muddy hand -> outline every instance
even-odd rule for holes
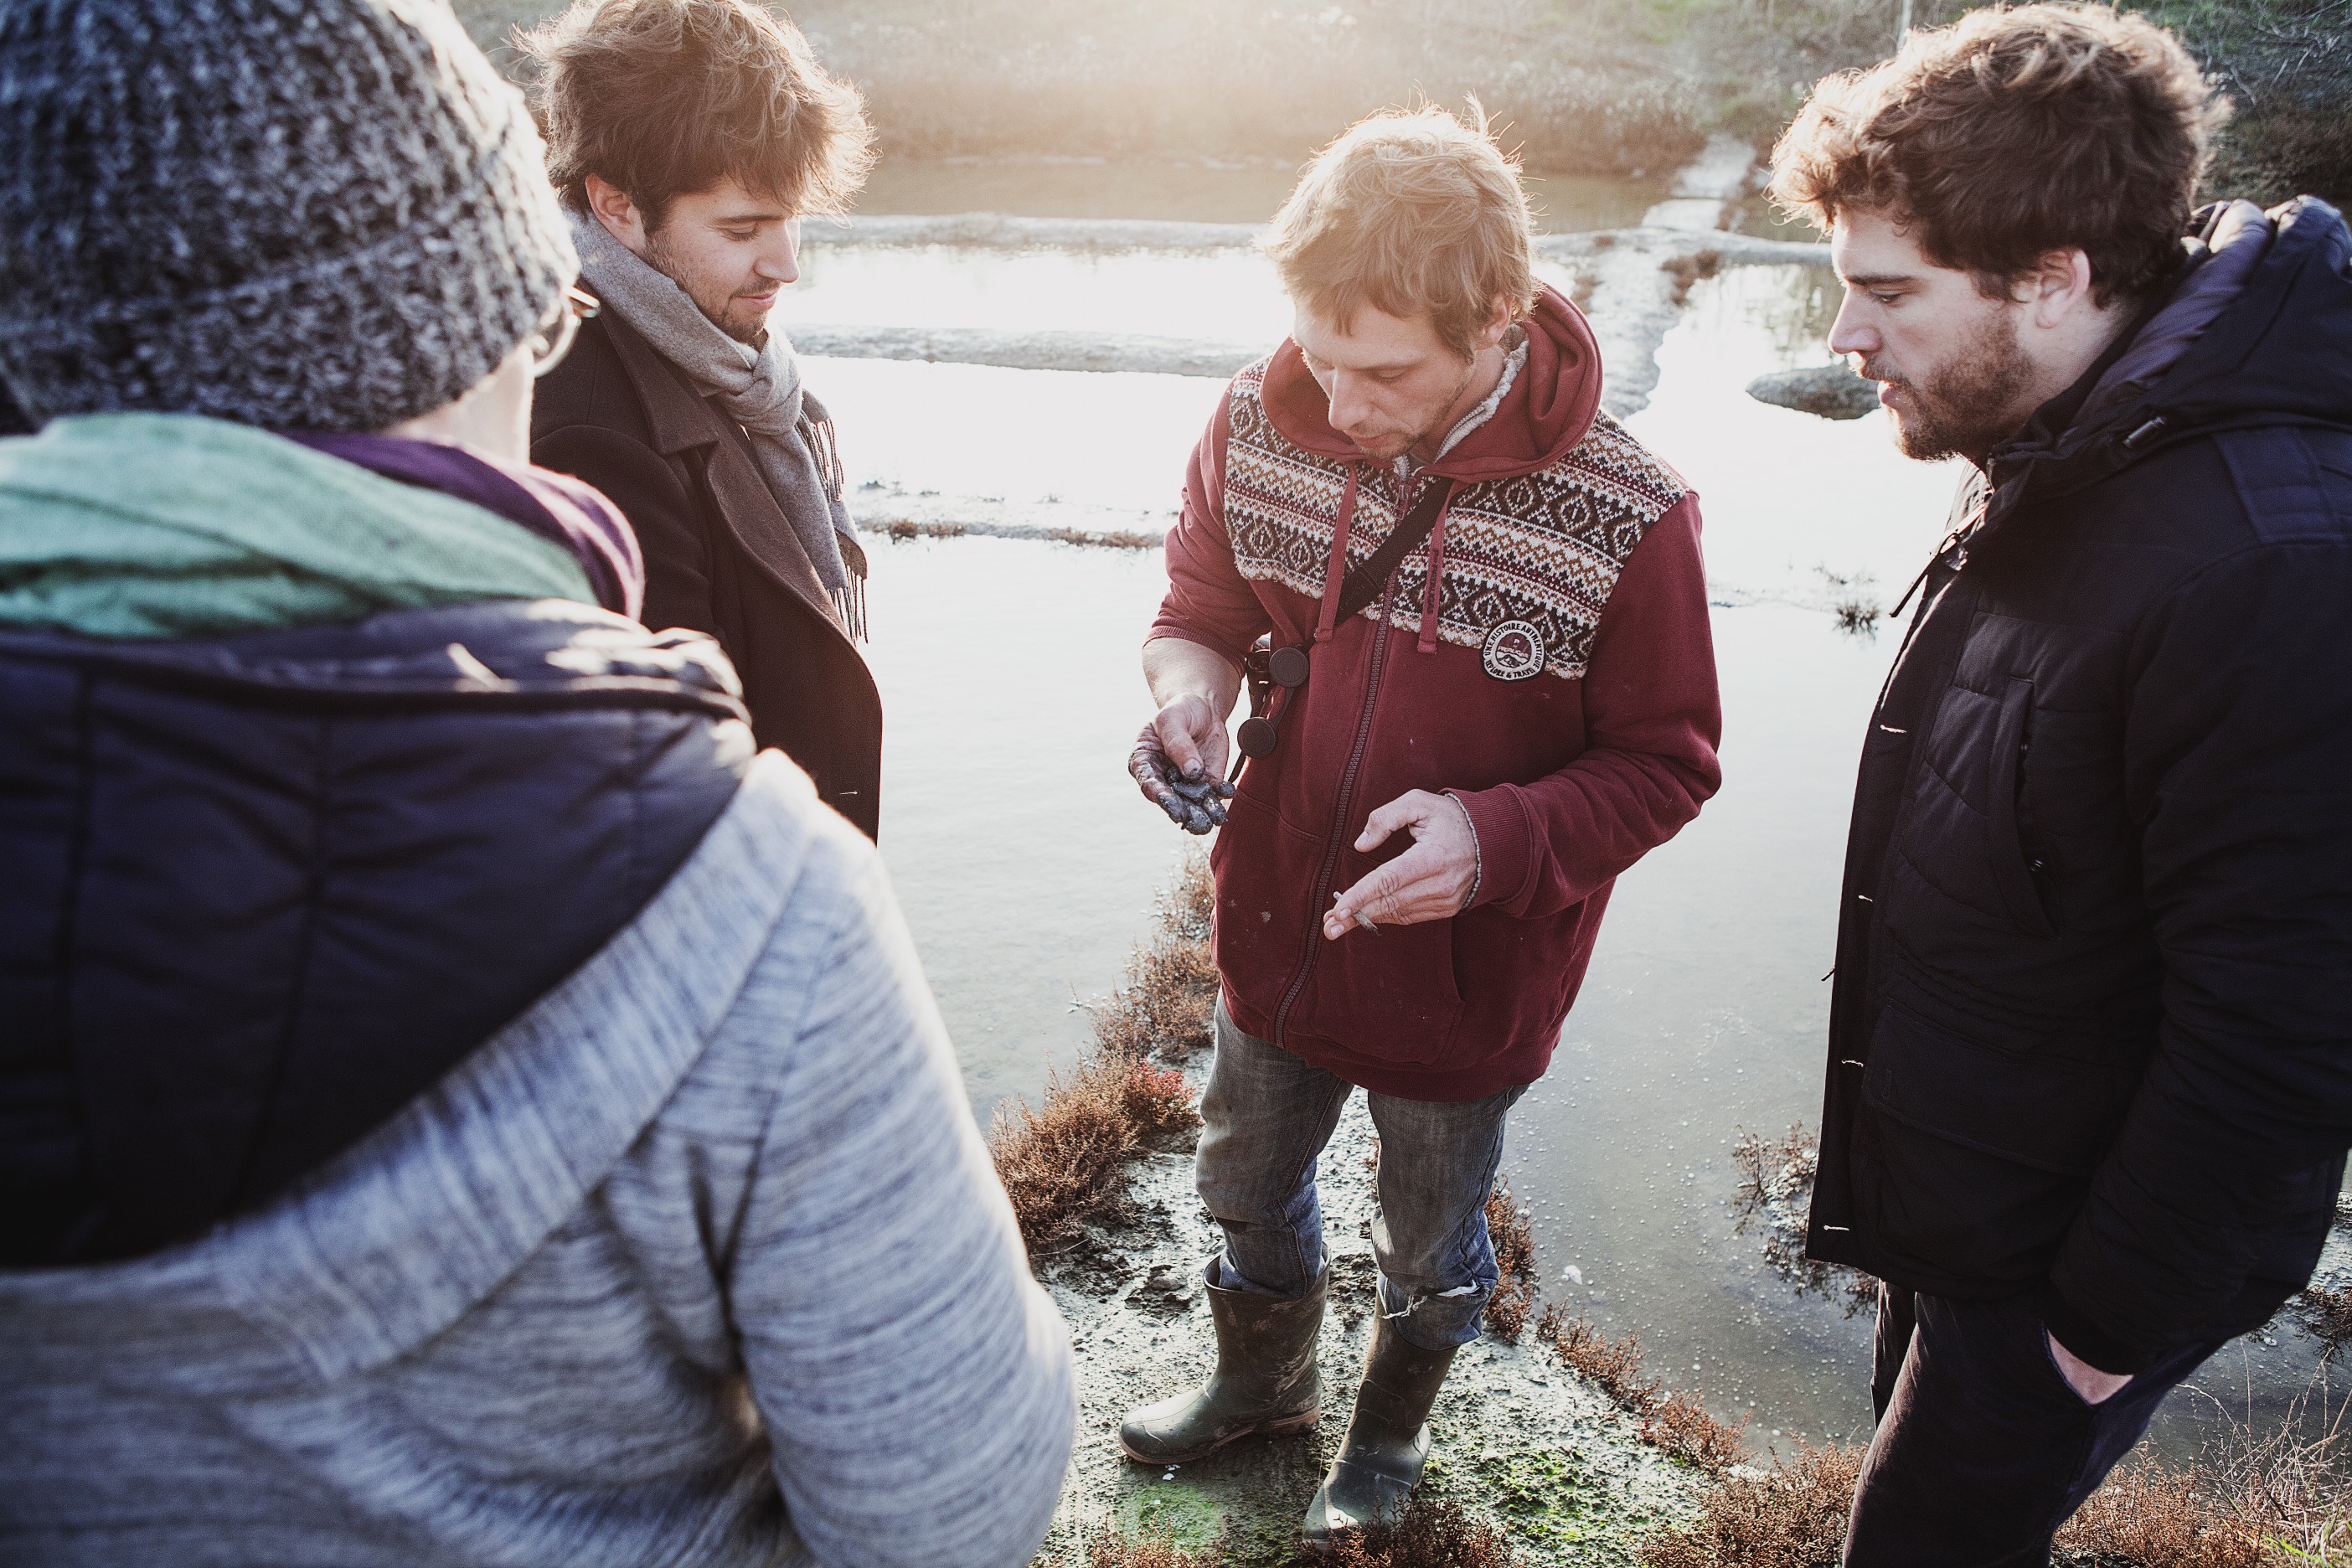
[[[1353,847],[1360,853],[1370,853],[1401,828],[1408,829],[1415,842],[1402,855],[1374,868],[1352,887],[1334,895],[1334,906],[1323,918],[1323,935],[1333,941],[1353,930],[1376,931],[1380,926],[1415,923],[1449,918],[1460,912],[1475,891],[1478,861],[1475,836],[1466,809],[1454,796],[1415,790],[1372,812]]]
[[[1166,813],[1173,823],[1191,833],[1202,836],[1227,820],[1223,802],[1233,795],[1233,787],[1212,774],[1188,778],[1161,748],[1157,720],[1144,727],[1129,760],[1129,771],[1146,797]]]

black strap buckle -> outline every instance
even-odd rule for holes
[[[1279,742],[1278,715],[1270,711],[1274,689],[1294,690],[1306,683],[1311,668],[1306,648],[1293,646],[1271,646],[1270,637],[1262,637],[1244,658],[1244,669],[1250,688],[1252,716],[1237,727],[1236,747],[1244,757],[1259,758],[1272,753]]]

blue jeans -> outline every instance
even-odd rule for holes
[[[1196,1155],[1197,1190],[1226,1237],[1214,1280],[1220,1287],[1287,1299],[1304,1295],[1327,1265],[1316,1183],[1317,1163],[1355,1086],[1234,1026],[1220,999],[1215,1016],[1215,1055],[1201,1108],[1205,1128]],[[1526,1090],[1523,1086],[1464,1103],[1430,1103],[1370,1093],[1367,1105],[1381,1142],[1372,1235],[1381,1313],[1402,1337],[1426,1350],[1444,1350],[1475,1339],[1482,1310],[1498,1279],[1483,1212],[1500,1163],[1506,1112]]]

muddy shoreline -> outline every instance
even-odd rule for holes
[[[1117,1447],[1117,1426],[1126,1412],[1205,1375],[1213,1359],[1213,1337],[1199,1270],[1216,1245],[1214,1226],[1194,1195],[1190,1149],[1163,1146],[1135,1165],[1127,1220],[1089,1227],[1079,1246],[1036,1259],[1036,1273],[1070,1324],[1077,1361],[1080,1419],[1069,1480],[1040,1563],[1084,1562],[1084,1542],[1108,1521],[1132,1540],[1158,1537],[1193,1548],[1223,1540],[1226,1568],[1279,1568],[1295,1561],[1299,1520],[1343,1434],[1372,1324],[1374,1268],[1369,1234],[1373,1202],[1370,1118],[1359,1096],[1344,1114],[1318,1169],[1334,1287],[1319,1350],[1325,1393],[1322,1420],[1311,1434],[1244,1441],[1205,1461],[1166,1470],[1131,1465]],[[1633,1563],[1639,1542],[1692,1515],[1706,1477],[1643,1444],[1635,1424],[1599,1391],[1559,1363],[1532,1331],[1516,1346],[1488,1333],[1461,1352],[1433,1415],[1433,1452],[1424,1493],[1457,1500],[1501,1528],[1527,1566]]]

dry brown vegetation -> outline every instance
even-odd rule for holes
[[[2344,1405],[2332,1405],[2324,1382],[2296,1405],[2283,1426],[2260,1437],[2242,1424],[2201,1459],[2183,1469],[2147,1458],[2126,1460],[2060,1531],[2054,1561],[2073,1568],[2283,1568],[2352,1562],[2352,1483],[2343,1463]],[[1729,1470],[1704,1493],[1696,1518],[1645,1542],[1640,1557],[1646,1568],[1822,1568],[1838,1561],[1864,1448],[1847,1446],[1811,1447],[1801,1441],[1768,1472]]]
[[[1498,1528],[1450,1500],[1416,1498],[1395,1526],[1371,1529],[1342,1537],[1330,1562],[1338,1568],[1515,1568],[1520,1560]]]
[[[1732,1160],[1741,1177],[1732,1200],[1738,1215],[1736,1235],[1761,1228],[1765,1261],[1802,1294],[1818,1294],[1841,1302],[1848,1317],[1876,1302],[1878,1280],[1861,1270],[1813,1259],[1805,1255],[1806,1218],[1818,1163],[1818,1142],[1799,1121],[1782,1138],[1771,1139],[1739,1129]]]
[[[1083,1556],[1040,1559],[1035,1568],[1220,1568],[1224,1553],[1217,1545],[1189,1549],[1161,1537],[1129,1538],[1114,1524],[1106,1522],[1095,1530],[1082,1543]]]
[[[1097,1054],[1067,1073],[1050,1077],[1039,1107],[1017,1101],[999,1108],[989,1137],[994,1162],[1031,1256],[1060,1250],[1076,1240],[1087,1224],[1117,1216],[1125,1210],[1129,1163],[1146,1147],[1146,1134],[1174,1114],[1162,1075],[1175,1078],[1184,1112],[1191,1115],[1190,1094],[1180,1077],[1144,1061]]]
[[[1483,1312],[1485,1327],[1507,1342],[1517,1343],[1539,1289],[1529,1217],[1504,1184],[1498,1183],[1490,1194],[1486,1207],[1486,1220],[1497,1267],[1498,1282]]]
[[[1683,303],[1696,282],[1717,276],[1722,258],[1720,251],[1710,248],[1699,251],[1693,255],[1674,257],[1663,263],[1661,268],[1674,278],[1673,299],[1677,305]]]
[[[1667,1390],[1660,1380],[1645,1375],[1638,1333],[1611,1340],[1579,1311],[1573,1318],[1557,1302],[1546,1310],[1537,1328],[1540,1339],[1551,1348],[1557,1359],[1592,1384],[1636,1421],[1641,1440],[1706,1472],[1718,1475],[1747,1458],[1744,1422],[1735,1426],[1711,1415],[1697,1391]]]
[[[939,539],[962,536],[967,531],[964,524],[954,522],[927,522],[901,519],[882,524],[882,531],[892,541],[904,542],[920,539]]]
[[[1135,952],[1122,987],[1095,1014],[1096,1046],[1072,1070],[1053,1075],[1037,1106],[1016,1100],[998,1109],[989,1138],[996,1167],[1032,1257],[1061,1250],[1076,1242],[1087,1224],[1120,1216],[1126,1209],[1129,1165],[1139,1153],[1198,1125],[1192,1091],[1175,1064],[1209,1041],[1217,978],[1208,956],[1208,927],[1214,902],[1204,858],[1194,856],[1160,902],[1156,932]]]
[[[1143,551],[1160,548],[1162,542],[1160,537],[1125,530],[1092,531],[1063,527],[1046,531],[1045,537],[1055,542],[1076,546],[1136,551]]]
[[[1220,982],[1208,946],[1215,895],[1205,856],[1195,855],[1187,861],[1172,889],[1160,898],[1154,935],[1131,956],[1122,987],[1094,1015],[1097,1044],[1107,1056],[1151,1057],[1179,1064],[1212,1043],[1213,1009]]]
[[[1864,1449],[1846,1446],[1809,1447],[1799,1440],[1795,1454],[1763,1474],[1743,1471],[1724,1477],[1703,1495],[1698,1515],[1685,1525],[1666,1531],[1643,1544],[1639,1556],[1645,1568],[1823,1568],[1838,1563]]]
[[[2332,1359],[2352,1337],[2352,1288],[2315,1285],[2305,1288],[2296,1300],[2296,1310],[2304,1330],[2322,1342],[2324,1357]]]

